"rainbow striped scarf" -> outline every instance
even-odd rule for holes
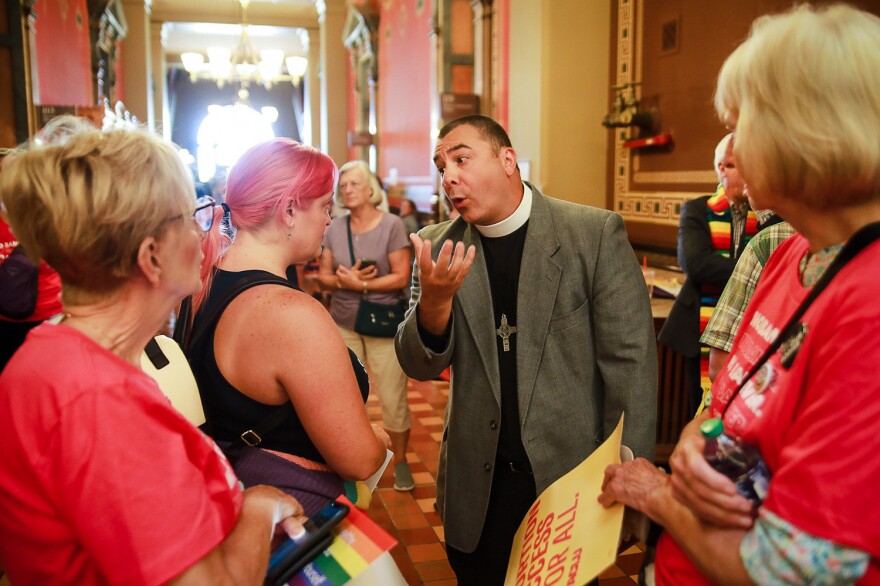
[[[723,186],[719,184],[715,194],[707,200],[707,221],[715,254],[728,258],[732,255],[733,242],[732,233],[733,219],[731,207]],[[724,286],[712,284],[703,284],[700,289],[700,318],[699,329],[701,336],[704,331],[717,303]],[[740,253],[749,241],[758,231],[758,221],[754,212],[749,210],[746,217],[744,238],[740,244]],[[703,388],[708,389],[711,385],[708,378],[708,347],[701,346],[701,375]]]
[[[729,201],[725,193],[723,186],[719,184],[715,194],[707,202],[707,219],[715,254],[729,258],[732,251],[732,227],[733,219]],[[758,221],[754,212],[749,209],[746,220],[745,237],[741,245],[741,250],[758,231]]]

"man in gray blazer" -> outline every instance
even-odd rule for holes
[[[395,341],[398,358],[408,375],[419,380],[433,379],[450,364],[453,369],[437,479],[438,508],[444,523],[448,558],[461,584],[503,584],[514,532],[538,494],[588,456],[613,430],[621,413],[625,412],[624,442],[638,455],[652,459],[655,442],[657,364],[653,325],[646,287],[619,214],[549,198],[520,179],[516,156],[506,132],[493,119],[471,115],[448,123],[441,131],[434,157],[447,195],[461,215],[453,221],[425,228],[412,238],[416,255],[411,304]]]

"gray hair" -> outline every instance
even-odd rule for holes
[[[714,156],[714,169],[718,177],[720,183],[722,176],[719,166],[722,162],[729,147],[730,142],[733,136],[733,132],[723,137],[716,146]]]
[[[367,162],[360,160],[354,160],[346,163],[339,168],[339,174],[334,198],[338,206],[345,208],[345,207],[339,187],[343,174],[353,169],[360,169],[364,177],[368,182],[371,189],[371,195],[369,201],[373,206],[377,206],[382,203],[384,196],[384,192],[381,187],[377,178],[371,171]]]
[[[771,193],[818,210],[859,204],[880,197],[880,142],[877,138],[880,114],[880,18],[845,4],[820,7],[801,5],[782,14],[761,17],[754,22],[749,37],[726,60],[719,75],[714,105],[722,120],[736,123],[735,153],[752,192]]]

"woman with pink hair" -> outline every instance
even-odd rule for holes
[[[383,431],[370,424],[363,406],[369,387],[363,367],[348,350],[327,310],[316,300],[283,281],[287,267],[318,256],[332,205],[337,169],[331,158],[315,149],[281,137],[249,148],[228,175],[226,202],[213,208],[213,226],[203,241],[202,290],[193,300],[193,333],[205,332],[190,343],[187,352],[200,388],[210,434],[220,442],[256,444],[312,470],[326,470],[348,480],[364,480],[374,473],[384,461],[389,438]],[[235,296],[242,278],[254,275],[275,278],[277,282],[250,287]],[[253,431],[268,417],[280,412],[275,424],[256,435]],[[309,514],[309,499],[300,499]]]

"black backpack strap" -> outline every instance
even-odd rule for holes
[[[232,286],[227,296],[218,300],[213,304],[207,304],[198,311],[197,315],[199,323],[199,327],[193,330],[184,349],[190,347],[198,341],[222,314],[225,309],[235,298],[248,289],[252,287],[267,284],[275,284],[295,289],[292,283],[281,277],[269,274],[253,274],[240,277]]]
[[[144,350],[149,360],[158,371],[170,364],[169,360],[162,350],[158,343],[154,337],[148,342]]]
[[[192,331],[187,340],[186,331],[181,337],[186,340],[185,350],[193,346],[219,318],[227,306],[238,296],[249,288],[266,284],[274,284],[296,289],[294,285],[284,278],[269,274],[260,273],[242,276],[234,282],[226,296],[202,307],[197,314],[199,327]],[[231,460],[242,449],[246,446],[255,446],[262,442],[265,436],[282,422],[285,416],[287,404],[283,404],[276,407],[265,417],[250,429],[244,431],[240,437],[242,444],[236,443],[225,451]],[[183,320],[184,304],[187,312],[186,319],[188,321],[191,310],[191,301],[188,297],[181,305],[181,315],[178,319],[178,324]],[[175,326],[175,340],[179,329]],[[210,422],[206,422],[205,426],[210,429]],[[190,329],[183,325],[184,330]]]
[[[189,337],[191,333],[193,320],[192,311],[192,297],[190,296],[183,299],[179,307],[172,335],[172,337],[182,350],[187,350],[189,343]]]

